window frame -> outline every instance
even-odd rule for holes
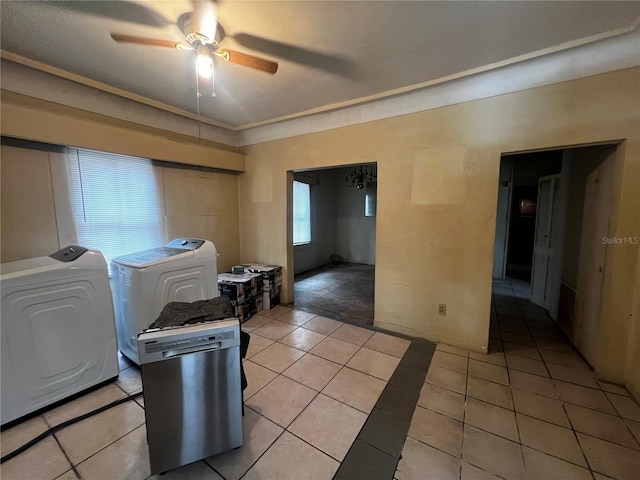
[[[312,244],[313,239],[312,224],[312,209],[311,190],[311,186],[309,183],[300,181],[294,179],[293,183],[292,198],[292,239],[294,247]],[[308,240],[296,242],[296,218],[297,220],[296,211],[296,184],[302,185],[306,186],[308,197],[308,211],[306,219],[308,223]]]

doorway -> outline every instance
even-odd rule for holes
[[[597,365],[601,324],[600,305],[605,254],[605,246],[602,241],[608,234],[614,168],[617,145],[613,143],[529,153],[506,155],[502,156],[497,214],[494,266],[494,281],[521,281],[520,294],[528,292],[527,298],[544,312],[563,332],[591,365]]]
[[[504,237],[501,255],[503,264],[496,266],[494,260],[494,278],[502,279],[506,278],[517,279],[530,284],[533,267],[534,253],[534,242],[538,202],[539,178],[560,173],[562,166],[562,150],[558,150],[502,156],[501,165],[501,178],[498,211],[503,223],[502,228]]]
[[[293,172],[292,206],[293,234],[294,307],[299,309],[337,320],[372,326],[374,321],[375,249],[377,190],[377,167],[375,163]],[[310,237],[307,241],[296,235],[297,221],[309,223]],[[296,192],[304,192],[309,189],[309,210],[305,212],[303,196],[296,197]]]

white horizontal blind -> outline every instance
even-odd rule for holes
[[[293,241],[294,245],[299,244],[311,242],[311,216],[310,193],[310,186],[306,183],[295,181],[293,183]]]
[[[150,160],[86,150],[74,150],[67,155],[67,169],[72,198],[72,204],[79,246],[101,250],[110,267],[111,259],[120,255],[157,247],[162,245],[162,233],[155,176]]]

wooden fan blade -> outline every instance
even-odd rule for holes
[[[118,34],[111,33],[111,38],[117,42],[130,43],[145,45],[156,46],[170,48],[178,48],[179,43],[172,41],[159,39],[155,39]]]
[[[278,64],[264,59],[247,54],[238,52],[231,50],[219,50],[217,53],[227,61],[233,63],[255,69],[271,74],[275,74],[278,68]]]

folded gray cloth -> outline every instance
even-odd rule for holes
[[[234,317],[234,315],[231,302],[228,297],[218,297],[211,299],[192,302],[170,302],[164,307],[159,316],[148,328],[152,329],[179,326]]]

